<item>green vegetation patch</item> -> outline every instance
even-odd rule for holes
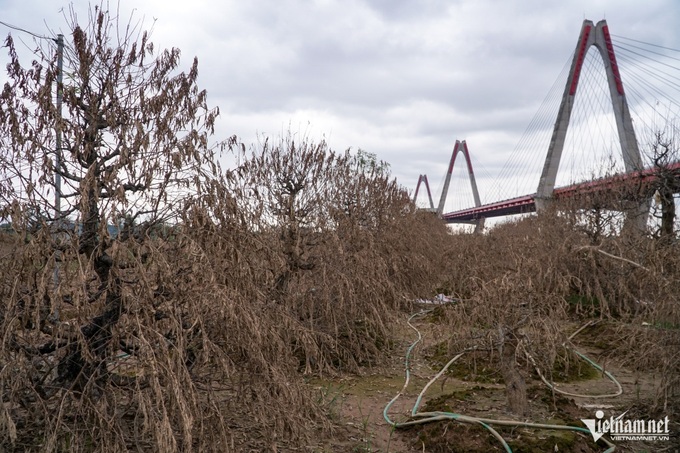
[[[595,297],[591,297],[575,293],[573,293],[567,296],[566,300],[571,310],[575,312],[583,312],[585,311],[594,314],[600,314],[601,306],[600,301]]]
[[[601,372],[570,350],[567,350],[567,354],[563,357],[558,357],[554,364],[552,372],[552,378],[554,382],[562,383],[583,381],[601,378]]]
[[[500,452],[505,451],[500,442],[493,437],[491,433],[479,425],[450,421],[441,423],[433,423],[409,429],[415,434],[412,444],[414,448],[423,449],[428,452],[439,453],[460,452],[477,453]],[[536,430],[523,428],[517,429],[494,427],[508,444],[514,453],[576,452],[583,453],[601,452],[601,448],[585,437],[577,436],[574,431],[551,430]]]

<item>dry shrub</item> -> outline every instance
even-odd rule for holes
[[[265,257],[261,263],[249,263],[265,295],[269,297],[273,310],[281,310],[280,316],[297,324],[292,342],[301,370],[307,373],[349,370],[377,361],[387,343],[387,324],[395,310],[406,309],[424,287],[434,287],[440,253],[434,242],[447,240],[446,228],[435,219],[415,211],[406,192],[391,179],[386,164],[361,151],[356,154],[332,152],[324,141],[316,142],[290,134],[275,141],[264,139],[247,153],[244,146],[236,146],[242,165],[230,174],[229,183],[243,226],[251,235],[254,252]]]
[[[499,362],[507,365],[499,366],[505,375],[504,379],[509,388],[525,388],[521,382],[512,384],[507,380],[519,381],[507,355],[523,357],[523,349],[529,351],[545,370],[550,370],[557,359],[565,354],[561,345],[567,340],[563,327],[567,314],[566,297],[575,280],[568,268],[574,257],[570,252],[572,230],[553,218],[530,218],[517,222],[499,225],[485,235],[456,235],[452,240],[446,263],[449,269],[454,269],[457,277],[446,284],[460,300],[449,309],[451,313],[447,317],[452,334],[448,342],[449,355],[470,348],[486,351]],[[529,408],[521,407],[512,408],[518,415],[525,414]]]
[[[220,255],[183,232],[179,227],[170,239],[148,239],[140,243],[119,243],[113,259],[126,262],[118,277],[124,280],[123,311],[118,322],[111,329],[111,339],[103,353],[87,342],[81,331],[102,311],[102,302],[88,302],[87,283],[91,280],[75,256],[64,253],[60,290],[70,296],[62,306],[61,322],[49,321],[54,308],[53,264],[40,237],[21,248],[12,260],[2,260],[3,331],[1,384],[3,389],[3,447],[12,451],[125,451],[136,448],[145,451],[227,451],[244,440],[253,445],[289,440],[303,443],[318,420],[323,420],[300,381],[280,317],[266,309],[267,300],[246,297],[251,287],[241,293],[222,284],[225,273],[236,266],[230,255],[209,259],[207,254]],[[98,373],[83,372],[71,382],[64,382],[60,368],[76,343],[84,350],[82,369],[97,367]],[[242,278],[239,285],[256,284]]]
[[[677,394],[680,359],[677,353],[680,340],[680,313],[677,302],[680,281],[677,241],[658,240],[642,235],[618,234],[615,230],[608,234],[583,230],[589,224],[575,214],[563,210],[560,214],[552,213],[499,225],[484,235],[457,235],[452,238],[447,253],[446,264],[452,276],[446,285],[461,301],[449,309],[448,320],[452,334],[448,346],[450,355],[470,347],[495,351],[508,333],[521,342],[548,375],[558,362],[567,367],[570,357],[563,345],[569,345],[568,337],[571,333],[565,326],[576,327],[590,319],[608,320],[616,327],[615,334],[609,339],[611,355],[624,364],[641,371],[658,371],[663,376],[655,407],[667,407]],[[518,357],[525,357],[521,348],[517,348]]]

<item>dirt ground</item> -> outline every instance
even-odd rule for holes
[[[449,421],[440,421],[395,431],[384,419],[383,412],[386,405],[404,386],[404,353],[417,336],[405,323],[396,330],[395,344],[386,366],[361,376],[347,376],[331,380],[313,379],[309,382],[330,410],[338,424],[333,443],[311,447],[306,451],[367,453],[448,452],[505,452],[500,442],[479,426]],[[604,357],[606,351],[593,346],[602,333],[594,328],[584,330],[574,341],[581,351],[597,362],[602,359],[606,370],[614,375],[623,388],[623,395],[610,398],[587,398],[565,397],[551,392],[532,370],[524,370],[532,413],[525,421],[586,427],[579,419],[594,418],[595,411],[601,409],[608,415],[617,416],[627,411],[627,418],[646,417],[645,409],[654,396],[658,376],[633,372]],[[467,415],[510,420],[517,419],[506,411],[505,389],[499,379],[478,372],[476,376],[460,378],[445,375],[427,390],[421,410],[445,410]],[[515,452],[604,452],[608,447],[600,441],[597,445],[590,435],[572,431],[496,428]],[[422,343],[413,351],[410,385],[388,412],[393,421],[404,421],[408,419],[415,400],[423,387],[439,370],[434,368],[427,355],[428,348],[441,342],[445,335],[440,326],[425,318],[413,322],[423,335]],[[617,452],[680,452],[679,421],[671,419],[671,440],[648,443],[636,442],[615,442]],[[588,379],[562,383],[557,387],[571,393],[591,395],[616,393],[616,385],[596,370]]]

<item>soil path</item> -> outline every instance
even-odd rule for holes
[[[406,430],[393,430],[383,417],[384,407],[404,386],[404,353],[417,334],[404,323],[395,329],[394,346],[389,354],[386,365],[361,376],[348,376],[331,380],[314,380],[310,382],[335,417],[338,424],[334,442],[311,448],[314,452],[391,453],[454,451],[504,451],[499,442],[482,429],[452,422],[435,423]],[[599,399],[552,396],[550,392],[534,373],[524,370],[531,401],[531,421],[542,423],[555,422],[581,426],[580,418],[594,418],[595,410],[602,409],[608,415],[617,415],[627,411],[631,414],[655,397],[656,376],[635,373],[605,358],[606,352],[591,345],[588,336],[598,336],[598,331],[583,331],[584,345],[580,350],[602,364],[621,384],[624,393],[619,397]],[[424,400],[438,402],[462,414],[499,419],[515,419],[506,410],[505,386],[493,379],[481,382],[448,376],[430,387]],[[422,343],[414,350],[411,361],[411,382],[401,398],[390,409],[390,417],[397,421],[406,421],[421,389],[439,370],[434,368],[426,357],[428,349],[448,338],[444,327],[427,319],[419,319],[413,322],[423,335]],[[602,452],[606,449],[584,434],[561,431],[517,430],[503,434],[509,442],[514,439],[521,444],[523,438],[530,447],[514,447],[516,451]],[[598,372],[592,379],[562,384],[558,387],[572,393],[591,395],[616,392],[616,385]],[[679,452],[671,443],[648,445],[641,443],[617,443],[617,452],[668,451]]]

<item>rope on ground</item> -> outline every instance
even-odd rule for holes
[[[434,310],[430,309],[418,312],[410,316],[407,321],[408,326],[416,332],[417,338],[407,349],[405,360],[405,380],[404,385],[394,398],[386,405],[383,411],[383,416],[386,422],[395,429],[442,420],[453,420],[465,423],[476,424],[483,426],[500,442],[507,453],[512,453],[511,448],[503,438],[491,425],[517,427],[523,427],[535,429],[566,430],[581,432],[590,435],[590,431],[585,428],[573,426],[557,425],[523,422],[512,420],[500,420],[468,416],[456,413],[439,411],[423,412],[418,411],[424,395],[429,387],[446,372],[453,363],[472,348],[462,352],[454,357],[426,384],[418,396],[411,412],[411,420],[400,422],[393,421],[389,416],[389,411],[392,405],[405,393],[410,381],[410,357],[414,348],[422,341],[422,333],[410,322],[415,318],[429,313]],[[579,356],[604,373],[617,384],[620,391],[622,391],[620,385],[612,375],[604,370],[584,355],[574,350]],[[609,447],[602,453],[613,453],[617,447],[602,436],[601,440]],[[570,339],[592,323],[587,323],[568,338]],[[619,391],[616,395],[607,395],[608,397],[621,395]],[[545,383],[554,389],[544,378]]]

